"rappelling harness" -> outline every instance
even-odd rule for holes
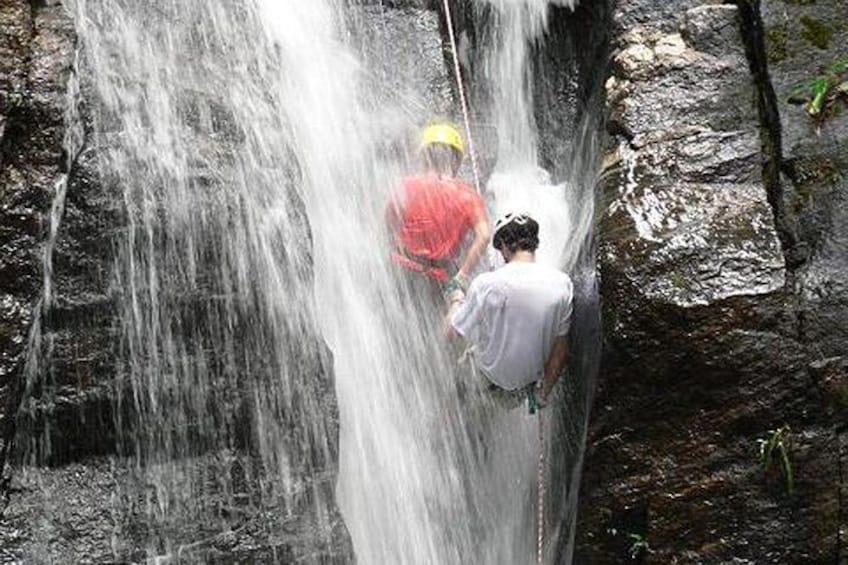
[[[424,257],[413,255],[401,247],[395,252],[391,253],[391,259],[398,265],[410,271],[419,273],[429,278],[442,284],[447,284],[451,279],[449,271],[450,266],[449,261],[444,261],[434,260]]]

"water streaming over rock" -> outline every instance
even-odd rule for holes
[[[52,369],[46,361],[51,357],[53,349],[53,334],[44,330],[44,320],[51,318],[55,304],[54,289],[54,255],[65,209],[70,172],[83,148],[84,134],[79,111],[80,101],[79,62],[78,57],[74,57],[72,70],[69,76],[65,103],[64,124],[65,133],[63,137],[64,161],[53,184],[53,191],[47,224],[47,236],[41,252],[43,279],[41,296],[33,309],[33,322],[29,333],[26,357],[23,370],[24,381],[19,412],[26,416],[19,419],[25,429],[20,435],[29,441],[28,449],[31,463],[49,459],[52,449],[50,444],[51,428],[57,424],[50,418],[54,407],[53,396],[56,386]],[[43,403],[31,394],[36,386],[44,390]],[[30,433],[38,426],[44,426],[44,433]]]
[[[591,102],[578,112],[576,100],[571,100],[572,127],[568,132],[569,139],[562,139],[548,152],[568,155],[567,163],[555,163],[557,170],[547,171],[541,165],[538,116],[549,118],[554,108],[544,108],[535,100],[533,56],[537,58],[545,41],[553,4],[573,10],[578,2],[567,0],[553,2],[526,0],[485,0],[491,8],[482,57],[483,73],[491,104],[483,111],[496,126],[497,156],[486,189],[494,215],[519,211],[529,212],[540,224],[540,243],[536,260],[569,272],[575,281],[575,306],[569,367],[551,409],[543,411],[543,424],[549,468],[544,478],[548,487],[545,521],[545,562],[570,563],[571,559],[583,447],[600,353],[600,330],[592,240],[598,147],[597,114]],[[515,440],[506,448],[520,453],[520,437],[530,437],[536,419],[512,413],[507,426]],[[525,483],[533,481],[525,467],[517,466],[508,471]],[[530,563],[527,552],[515,556],[515,563]],[[538,447],[534,444],[523,457],[537,454]],[[496,265],[501,258],[494,256],[491,262]],[[531,487],[522,496],[531,497]]]
[[[442,298],[397,272],[389,260],[382,210],[404,175],[415,169],[416,130],[433,116],[452,114],[435,12],[411,9],[402,19],[383,5],[324,0],[231,2],[222,0],[74,0],[69,3],[79,35],[90,90],[95,94],[93,129],[103,183],[123,203],[126,225],[115,237],[114,283],[119,322],[113,410],[122,456],[115,460],[117,482],[109,509],[113,517],[112,553],[117,558],[140,546],[146,559],[204,560],[204,549],[243,524],[242,516],[262,516],[252,527],[295,548],[307,536],[311,546],[291,551],[307,562],[346,561],[343,527],[334,508],[337,499],[360,563],[530,563],[535,557],[536,419],[519,410],[504,414],[487,403],[460,351],[442,338]],[[495,211],[514,205],[540,213],[545,261],[577,273],[583,301],[592,303],[594,279],[585,246],[592,224],[592,159],[575,157],[576,168],[556,185],[539,165],[528,60],[546,25],[547,3],[488,0],[499,14],[487,63],[489,83],[496,95],[490,113],[500,138],[495,173],[489,185]],[[548,508],[547,560],[570,558],[559,538],[570,538],[589,383],[562,387],[560,407],[547,414],[554,482]],[[341,431],[337,486],[336,482],[334,376]],[[591,358],[577,356],[573,375],[592,375]],[[576,137],[593,140],[588,124]],[[126,526],[141,515],[144,526]]]

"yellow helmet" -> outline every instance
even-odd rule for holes
[[[458,130],[450,124],[442,123],[437,123],[429,126],[423,131],[421,147],[423,148],[438,143],[450,146],[457,150],[461,154],[465,154],[465,145],[462,136]]]

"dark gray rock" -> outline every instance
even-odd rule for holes
[[[105,130],[118,126],[102,114],[85,64],[74,77],[76,41],[73,23],[60,2],[13,1],[0,3],[0,433],[0,464],[5,480],[0,485],[0,561],[69,562],[144,561],[148,553],[169,555],[169,543],[182,544],[182,558],[191,562],[230,563],[236,560],[276,563],[304,562],[348,563],[353,560],[350,539],[334,501],[338,445],[338,414],[328,351],[315,333],[292,336],[291,361],[304,380],[295,409],[276,414],[281,439],[292,443],[292,496],[269,498],[267,481],[259,485],[262,463],[256,454],[255,398],[238,389],[246,382],[219,378],[214,411],[227,414],[229,450],[196,449],[199,455],[172,463],[186,474],[210,479],[202,484],[187,482],[180,509],[157,521],[150,498],[152,474],[130,472],[137,463],[124,457],[136,447],[138,418],[118,397],[126,392],[127,369],[122,357],[120,301],[124,292],[116,277],[115,255],[129,222],[122,198],[125,180],[103,172],[103,155],[117,146],[109,131],[94,136],[93,115]],[[220,328],[222,289],[214,285],[215,260],[220,260],[220,225],[204,224],[197,229],[209,231],[198,288],[174,297],[190,343],[209,347],[210,333]],[[202,159],[225,159],[240,135],[239,126],[211,95],[190,100],[184,115],[189,122],[200,108],[214,131],[199,131],[198,164],[191,182],[207,188],[214,181],[205,174]],[[279,378],[279,367],[256,361],[254,374],[238,373],[244,379]],[[312,243],[301,205],[293,203],[299,217],[291,219],[307,247]],[[261,339],[247,339],[242,355],[264,360]],[[263,330],[245,307],[242,335]],[[312,430],[327,441],[323,449],[302,440]],[[55,194],[66,181],[67,195],[61,207]],[[210,373],[224,365],[221,352],[211,363]],[[245,358],[230,360],[244,368]]]
[[[325,518],[330,526],[318,523],[309,511],[289,514],[280,502],[255,507],[262,488],[249,479],[251,460],[230,454],[219,457],[199,458],[189,463],[194,467],[204,467],[211,477],[233,476],[235,488],[229,492],[207,487],[203,494],[210,519],[164,525],[149,518],[142,485],[144,481],[114,460],[97,458],[56,468],[31,469],[15,477],[12,501],[0,521],[0,562],[14,562],[24,556],[28,562],[43,563],[54,561],[81,563],[141,563],[154,558],[185,563],[252,563],[285,564],[306,562],[349,563],[352,551],[341,516],[335,511]],[[165,536],[187,540],[179,546],[165,547],[161,541]],[[330,477],[314,478],[331,491],[335,481]],[[307,506],[315,501],[305,500]]]
[[[769,0],[762,3],[762,14],[769,58],[770,75],[776,94],[782,134],[782,168],[787,189],[787,206],[797,217],[800,235],[809,249],[809,261],[798,271],[797,284],[801,301],[802,337],[814,350],[813,354],[825,357],[844,354],[848,339],[848,252],[848,160],[848,102],[838,101],[819,118],[809,115],[804,103],[789,103],[795,97],[810,98],[805,86],[826,72],[827,67],[839,62],[848,63],[848,16],[844,3],[837,0],[820,0],[816,2],[793,2]]]
[[[716,49],[711,53],[700,51],[683,38],[704,37],[706,27],[713,25],[721,37],[735,26],[736,10],[731,6],[709,6],[688,11],[683,35],[634,32],[620,38],[623,48],[614,58],[615,74],[607,83],[611,110],[610,120],[616,130],[628,132],[615,153],[610,155],[604,184],[610,204],[604,219],[601,250],[602,268],[620,273],[639,290],[643,300],[681,306],[704,305],[734,296],[768,294],[784,286],[783,259],[760,176],[759,125],[756,111],[749,104],[753,91],[741,42],[701,42]]]
[[[814,244],[811,261],[797,269],[782,244],[810,236],[809,230],[791,235],[796,208],[774,200],[774,195],[791,200],[796,191],[776,183],[769,164],[781,158],[780,125],[772,120],[766,70],[755,56],[758,3],[746,3],[743,10],[720,4],[650,6],[644,2],[621,1],[616,10],[614,73],[607,83],[611,144],[601,182],[606,204],[599,228],[599,250],[607,348],[588,443],[575,562],[620,562],[632,558],[646,562],[843,562],[845,555],[838,532],[846,527],[843,501],[845,444],[843,394],[845,341],[837,327],[841,316],[811,322],[805,283],[819,252]],[[763,462],[757,450],[783,427],[789,466]],[[817,361],[808,337],[812,331],[834,334],[826,361]],[[841,238],[833,222],[817,232],[826,241]],[[782,147],[796,147],[789,135]],[[845,271],[836,264],[828,276]]]
[[[670,0],[666,2],[658,3],[648,0],[634,0],[625,2],[616,2],[613,20],[614,32],[614,39],[629,31],[637,29],[654,33],[672,33],[677,31],[684,15],[689,9],[706,4],[701,0]]]
[[[23,376],[26,350],[32,330],[33,316],[41,316],[35,310],[43,288],[43,247],[47,226],[47,214],[59,179],[65,166],[64,143],[67,80],[70,74],[74,49],[72,26],[60,7],[50,6],[33,7],[29,2],[13,0],[0,6],[0,115],[4,115],[2,142],[0,146],[0,288],[0,426],[2,430],[0,453],[0,470],[7,463]]]

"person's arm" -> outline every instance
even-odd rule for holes
[[[444,327],[445,335],[451,340],[457,339],[461,336],[454,326],[452,320],[463,304],[465,300],[465,294],[460,290],[454,292],[449,298],[450,301],[447,315],[444,322]]]
[[[544,375],[541,383],[540,400],[545,403],[551,391],[559,379],[567,363],[569,355],[569,342],[568,338],[571,326],[571,321],[573,310],[573,285],[570,278],[565,278],[562,301],[560,306],[559,317],[556,329],[556,337],[544,366]]]
[[[541,387],[540,398],[542,402],[546,402],[550,392],[559,379],[562,372],[565,367],[568,360],[569,348],[568,336],[564,335],[556,338],[550,353],[544,367],[544,376]]]
[[[464,279],[466,285],[475,269],[476,268],[488,245],[491,237],[491,228],[487,217],[484,216],[482,220],[478,221],[474,226],[474,240],[468,252],[462,265],[457,274]]]
[[[449,302],[448,313],[445,319],[444,328],[446,336],[450,339],[464,338],[469,339],[478,326],[481,314],[481,291],[480,276],[471,283],[468,289],[467,295],[461,290],[454,290],[448,298]]]

